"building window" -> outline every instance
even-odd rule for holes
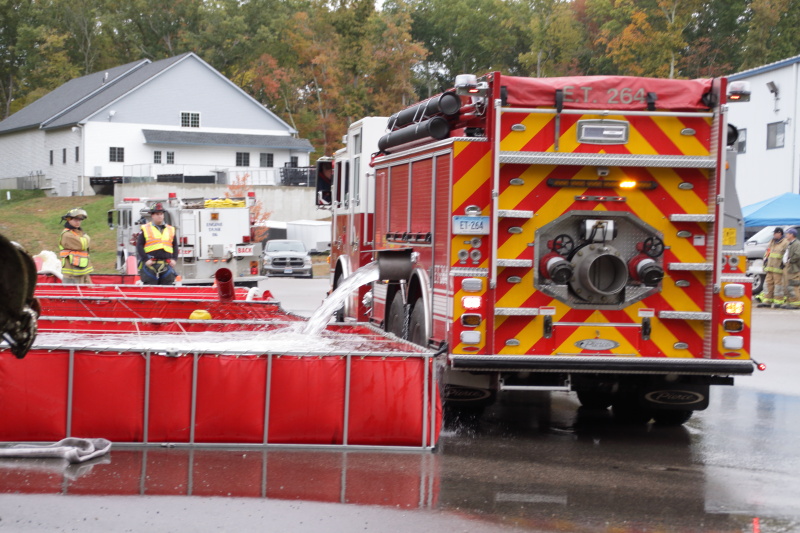
[[[236,152],[236,167],[246,167],[250,165],[250,154],[247,152]]]
[[[192,112],[181,112],[181,127],[185,127],[200,128],[200,114]]]
[[[75,162],[79,162],[79,148],[77,145],[75,148]]]
[[[746,153],[747,137],[747,129],[738,129],[738,137],[736,143],[736,149],[737,153],[741,154]]]
[[[289,166],[294,168],[298,167],[298,163],[299,161],[297,156],[290,156],[290,162]]]
[[[271,153],[260,153],[260,167],[266,167],[270,168],[274,166],[274,155]]]
[[[49,153],[50,165],[53,165],[54,163],[54,151],[52,150],[51,149]]]
[[[161,164],[162,159],[162,155],[161,151],[154,151],[153,154],[153,163],[156,164]]]
[[[785,140],[785,123],[782,121],[768,124],[767,141],[767,149],[783,148]]]
[[[66,148],[63,148],[62,151],[62,163],[65,164],[66,164],[67,160],[67,152]]]
[[[110,147],[110,162],[124,162],[124,148],[120,147]]]
[[[174,164],[174,152],[172,151],[167,151],[166,154],[166,163],[169,164]]]

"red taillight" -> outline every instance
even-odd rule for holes
[[[250,241],[250,236],[248,235],[242,237],[242,242],[245,243],[249,243]]]

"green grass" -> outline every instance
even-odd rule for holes
[[[117,248],[116,231],[108,229],[107,220],[107,211],[113,208],[113,196],[60,197],[46,197],[42,191],[4,190],[0,189],[0,233],[9,239],[18,242],[33,256],[46,249],[58,254],[58,238],[64,223],[60,218],[71,209],[80,207],[87,211],[88,218],[81,226],[92,238],[91,251],[91,259],[97,273],[115,273],[115,259]]]

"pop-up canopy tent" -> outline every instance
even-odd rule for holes
[[[745,222],[745,227],[758,227],[774,225],[784,226],[785,225],[800,225],[800,194],[790,193],[785,193],[781,195],[741,208]]]

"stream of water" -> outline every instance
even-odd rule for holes
[[[362,285],[378,280],[378,267],[376,262],[371,262],[355,271],[352,275],[343,280],[342,284],[338,287],[324,300],[322,304],[309,319],[302,333],[315,336],[319,335],[329,321],[334,312],[342,305],[352,292]]]

